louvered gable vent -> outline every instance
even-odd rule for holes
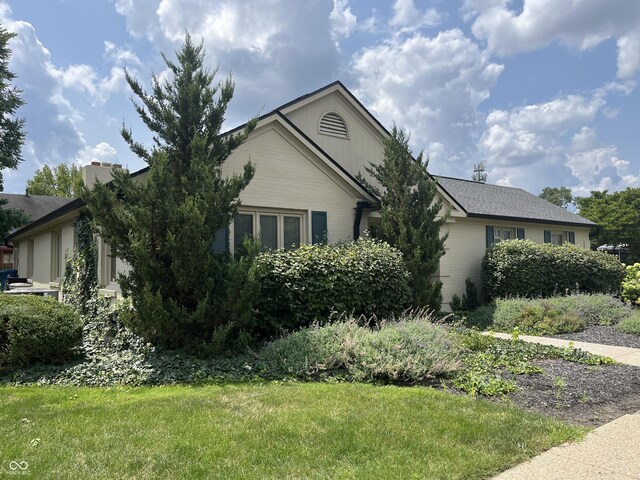
[[[329,135],[336,136],[344,138],[348,138],[348,133],[346,124],[343,118],[338,114],[334,112],[329,112],[322,117],[320,121],[319,128],[319,133]]]

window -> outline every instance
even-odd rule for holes
[[[571,231],[554,231],[544,230],[544,243],[548,243],[556,245],[561,245],[568,242],[568,243],[575,244],[575,232]]]
[[[344,120],[340,115],[335,112],[329,112],[321,117],[318,128],[318,133],[347,139],[349,138],[346,122]]]
[[[243,239],[247,236],[252,237],[259,234],[262,244],[263,250],[274,250],[280,248],[288,249],[298,247],[303,241],[303,214],[260,211],[242,212],[236,216],[232,225],[233,227],[233,251],[237,253],[241,247]]]
[[[494,227],[494,243],[499,243],[503,241],[511,240],[511,239],[515,238],[515,228],[499,227]]]
[[[51,233],[51,271],[50,280],[55,281],[60,279],[62,270],[62,261],[63,257],[62,252],[62,243],[61,232],[62,231],[58,230]]]

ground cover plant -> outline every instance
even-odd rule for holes
[[[377,387],[363,384],[261,383],[196,387],[178,386],[146,388],[0,388],[0,473],[8,473],[8,460],[27,462],[29,475],[40,479],[188,478],[487,478],[553,446],[581,438],[585,430],[512,408],[423,388]]]
[[[574,332],[584,330],[587,326],[598,325],[615,325],[632,314],[633,310],[618,299],[607,294],[572,294],[574,295],[535,299],[519,298],[496,299],[491,306],[482,307],[468,314],[465,321],[468,326],[477,326],[484,329],[491,328],[501,331],[510,332],[517,327],[521,333],[537,335],[551,335]]]
[[[617,326],[618,329],[624,333],[636,335],[640,336],[640,310],[636,310],[632,315],[622,320]]]

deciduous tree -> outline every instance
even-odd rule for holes
[[[574,199],[571,190],[567,187],[545,187],[539,195],[539,197],[544,199],[558,206],[562,207],[566,209],[568,205],[572,203]]]
[[[616,245],[627,244],[629,248],[628,264],[640,260],[640,188],[627,188],[627,190],[610,193],[606,191],[592,191],[590,197],[577,197],[575,201],[580,210],[580,215],[595,222],[599,225],[591,239],[592,248],[605,244]]]
[[[27,181],[27,192],[32,195],[44,195],[66,197],[76,197],[81,194],[83,181],[81,171],[74,163],[70,167],[65,164],[60,164],[53,168],[46,165],[36,171],[33,177]]]

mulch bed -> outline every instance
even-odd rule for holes
[[[640,411],[640,368],[626,365],[592,366],[554,359],[534,362],[542,368],[543,372],[538,374],[516,375],[505,373],[506,377],[514,380],[520,389],[499,401],[512,403],[522,408],[556,418],[571,423],[589,426],[599,426],[626,414]]]
[[[636,335],[628,334],[621,332],[614,326],[589,326],[584,331],[565,334],[554,335],[554,338],[558,338],[577,341],[619,346],[640,349],[640,336]]]
[[[535,361],[544,371],[539,374],[517,375],[505,373],[506,377],[514,380],[520,388],[502,400],[516,405],[527,410],[534,411],[572,423],[588,426],[598,426],[609,422],[622,415],[640,411],[640,368],[626,365],[600,366],[592,366],[554,359]],[[589,326],[584,331],[567,334],[555,335],[554,338],[634,348],[640,348],[640,336],[627,334],[619,331],[613,326]]]

